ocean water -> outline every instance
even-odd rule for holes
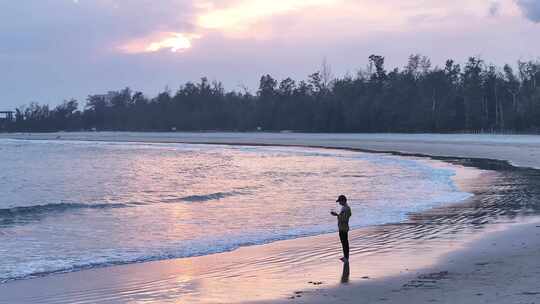
[[[472,195],[461,191],[453,180],[462,167],[432,160],[383,154],[373,154],[350,151],[306,148],[93,142],[77,141],[32,141],[0,139],[0,282],[104,266],[209,254],[233,250],[239,247],[336,231],[336,219],[328,214],[331,208],[338,209],[334,199],[341,193],[348,195],[353,212],[351,227],[362,227],[404,221],[409,214],[462,201]]]

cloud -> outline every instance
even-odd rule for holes
[[[118,50],[124,53],[130,54],[151,53],[158,52],[164,50],[168,50],[174,53],[181,52],[191,49],[193,45],[192,41],[196,39],[200,39],[202,35],[190,33],[162,32],[157,32],[145,37],[132,40],[118,47]]]
[[[536,0],[516,0],[517,5],[520,7],[526,17],[530,20],[537,23],[540,23],[540,1]]]
[[[146,36],[156,32],[188,32],[192,26],[189,21],[193,12],[193,7],[191,1],[183,0],[160,0],[157,6],[154,1],[144,0],[121,1],[117,0],[58,0],[56,1],[7,1],[0,11],[0,42],[0,53],[7,48],[13,53],[28,54],[57,54],[77,52],[81,55],[103,53],[114,51],[119,42]]]
[[[283,0],[279,1],[257,0],[243,0],[224,8],[211,9],[197,17],[197,25],[202,28],[220,30],[226,32],[236,32],[249,30],[250,27],[260,22],[272,17],[314,7],[329,6],[337,4],[340,0]]]
[[[182,53],[193,48],[193,41],[210,37],[214,32],[230,38],[263,38],[267,39],[271,37],[272,30],[275,26],[275,19],[293,15],[297,18],[308,10],[324,7],[331,8],[344,0],[227,0],[223,1],[209,0],[193,1],[191,13],[189,17],[190,31],[186,31],[185,28],[176,28],[169,26],[167,31],[155,31],[122,41],[116,50],[123,53],[132,54],[152,53],[167,50],[176,53]]]
[[[499,2],[492,2],[489,7],[488,10],[489,16],[494,17],[498,16],[500,12],[501,7]]]

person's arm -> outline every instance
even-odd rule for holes
[[[351,215],[350,207],[345,207],[347,208],[342,208],[339,214],[336,214],[336,215],[340,221],[348,221],[348,220]]]
[[[334,216],[337,216],[338,218],[344,214],[344,212],[342,209],[339,214],[333,211],[330,213]]]

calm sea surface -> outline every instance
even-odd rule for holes
[[[206,145],[121,143],[52,141],[24,141],[0,139],[0,281],[103,266],[208,254],[232,250],[238,247],[336,231],[335,218],[329,216],[330,208],[336,208],[335,199],[338,194],[347,193],[353,210],[352,228],[399,222],[407,219],[407,214],[462,201],[471,195],[459,190],[454,183],[455,173],[470,169],[433,160],[347,151],[303,148],[222,146]]]

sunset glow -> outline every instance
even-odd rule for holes
[[[200,35],[192,34],[168,32],[169,33],[159,33],[146,38],[134,40],[120,47],[120,50],[126,53],[132,54],[143,53],[149,53],[158,52],[164,50],[168,50],[175,53],[184,51],[192,47],[192,40],[200,38]]]
[[[159,51],[163,49],[169,49],[173,52],[176,52],[191,48],[192,46],[192,39],[196,37],[192,35],[188,35],[181,33],[171,33],[169,38],[166,38],[163,40],[151,43],[145,50],[149,52],[154,52]]]
[[[218,8],[211,2],[199,3],[200,12],[195,15],[194,23],[196,25],[194,33],[172,32],[158,32],[145,37],[134,39],[123,44],[118,48],[121,52],[129,54],[152,53],[168,50],[174,53],[179,53],[192,48],[193,44],[193,40],[202,38],[206,34],[208,30],[218,31],[224,34],[250,34],[258,36],[262,36],[262,30],[254,30],[253,26],[270,21],[272,17],[301,11],[307,9],[334,5],[343,0],[280,0],[276,1],[260,0],[253,0],[249,1],[241,1],[222,8]]]
[[[212,10],[199,16],[196,24],[203,28],[227,31],[240,31],[245,30],[250,26],[273,16],[308,8],[313,7],[336,4],[339,0],[280,0],[276,1],[260,0],[253,0],[249,1],[242,1],[232,6],[221,9]]]
[[[152,53],[167,51],[181,53],[192,48],[195,39],[208,39],[213,33],[228,38],[271,40],[284,34],[291,39],[309,39],[315,31],[319,36],[331,36],[337,33],[344,37],[364,38],[375,32],[382,31],[390,33],[406,32],[416,29],[430,30],[436,27],[449,30],[459,27],[461,23],[455,23],[455,15],[479,20],[479,27],[486,22],[486,14],[510,17],[519,16],[519,10],[516,4],[510,0],[501,1],[495,6],[483,1],[473,1],[457,0],[452,3],[432,3],[422,6],[400,3],[390,0],[361,0],[357,1],[337,0],[241,0],[223,1],[201,0],[194,2],[195,10],[185,19],[190,28],[190,32],[183,32],[181,28],[170,26],[171,31],[153,33],[142,37],[135,37],[118,47],[121,52],[129,54]]]

